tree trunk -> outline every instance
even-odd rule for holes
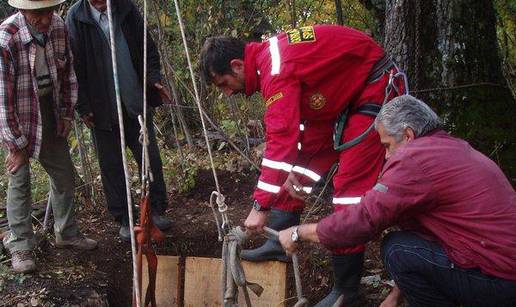
[[[296,6],[295,0],[289,0],[290,14],[291,20],[291,24],[292,28],[296,28],[297,26]]]
[[[341,0],[335,0],[335,7],[337,20],[337,24],[342,25],[344,25],[344,20],[342,7]]]
[[[408,74],[412,94],[429,103],[443,118],[446,128],[454,134],[464,138],[502,165],[508,174],[516,176],[515,122],[516,114],[515,103],[502,73],[496,37],[495,11],[491,0],[468,1],[464,0],[386,0],[384,45],[386,50]]]

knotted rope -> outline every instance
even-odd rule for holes
[[[125,181],[128,212],[131,237],[131,248],[133,271],[133,288],[135,292],[136,302],[136,306],[140,307],[140,291],[137,267],[137,260],[136,243],[134,233],[134,225],[131,194],[130,188],[128,164],[126,154],[126,147],[123,118],[123,115],[118,76],[115,37],[113,25],[112,6],[112,0],[107,0],[107,8],[109,28],[110,43],[114,85],[116,97],[117,109],[119,128],[121,150]]]

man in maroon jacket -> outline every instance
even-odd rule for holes
[[[376,132],[372,127],[375,115],[384,101],[395,96],[404,86],[400,79],[394,78],[395,90],[385,92],[386,88],[398,70],[379,45],[362,32],[347,27],[320,25],[290,30],[272,37],[265,42],[245,44],[241,41],[230,37],[212,37],[207,40],[201,53],[201,66],[205,79],[218,87],[226,94],[245,93],[248,97],[259,90],[263,96],[265,104],[266,147],[259,180],[253,195],[254,203],[245,225],[248,231],[259,233],[268,219],[268,227],[279,230],[298,224],[300,213],[304,207],[304,196],[311,192],[312,186],[324,176],[335,162],[340,165],[333,179],[334,187],[333,203],[335,211],[342,210],[360,201],[360,195],[372,188],[383,165],[383,150]],[[330,295],[316,306],[331,306],[343,292],[347,303],[355,300],[362,271],[364,245],[333,249],[334,287]],[[269,240],[262,246],[253,250],[243,250],[241,258],[252,261],[275,260],[285,261],[289,259],[277,241]],[[343,115],[349,120],[341,122],[340,128],[334,135],[334,126]],[[357,144],[346,149],[340,143]]]
[[[464,141],[450,136],[440,129],[440,121],[436,114],[422,102],[410,96],[402,96],[394,99],[383,107],[375,122],[382,143],[385,147],[387,161],[376,185],[362,197],[360,203],[346,210],[337,212],[315,224],[306,224],[284,230],[280,234],[280,241],[288,254],[297,249],[294,240],[318,242],[329,248],[351,246],[364,243],[374,238],[391,225],[399,225],[403,231],[392,232],[383,240],[382,253],[385,267],[398,286],[383,306],[392,306],[396,299],[396,293],[400,290],[412,306],[516,306],[516,194],[510,183],[496,164]]]

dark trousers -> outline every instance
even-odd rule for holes
[[[94,140],[100,167],[102,182],[108,209],[117,222],[124,225],[128,224],[127,200],[126,195],[125,178],[121,153],[120,137],[118,123],[112,125],[112,131],[93,129]],[[152,115],[149,115],[147,119],[148,124],[149,144],[149,158],[154,181],[150,183],[150,190],[151,210],[153,214],[162,215],[167,207],[168,200],[163,176],[162,163],[152,123]],[[140,169],[142,157],[142,146],[139,142],[140,127],[137,119],[131,118],[124,112],[124,124],[126,145],[130,150]],[[138,175],[140,178],[141,169]]]
[[[439,244],[425,240],[411,232],[401,231],[388,234],[382,243],[382,257],[385,267],[400,289],[410,306],[437,306],[441,307],[450,306],[516,306],[516,281],[507,280],[484,274],[477,269],[463,269],[454,265],[447,256]]]

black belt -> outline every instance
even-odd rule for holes
[[[391,68],[395,66],[394,62],[389,56],[385,55],[383,57],[379,59],[371,69],[369,73],[367,80],[366,78],[366,83],[371,83],[377,80],[387,71]]]

